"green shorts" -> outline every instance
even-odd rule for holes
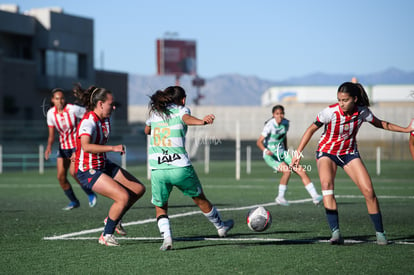
[[[196,197],[202,194],[202,189],[201,184],[197,175],[192,165],[188,166],[170,169],[155,169],[151,171],[151,176],[152,198],[151,202],[156,206],[161,207],[165,205],[168,201],[171,192],[174,186],[181,190],[184,195],[191,197]]]
[[[292,157],[291,154],[286,154],[288,153],[283,154],[283,153],[278,155],[276,154],[275,154],[271,156],[264,154],[263,157],[267,165],[268,165],[272,168],[277,172],[278,170],[278,168],[282,162],[287,163],[285,164],[290,165],[292,161]]]

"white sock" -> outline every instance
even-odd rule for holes
[[[211,211],[208,213],[203,213],[212,224],[218,229],[222,227],[223,227],[223,222],[221,218],[220,214],[216,208],[217,207],[213,206]]]
[[[313,199],[314,198],[318,196],[318,194],[312,182],[311,182],[305,186],[306,189]]]
[[[287,185],[285,185],[279,184],[278,193],[278,198],[283,198],[285,197],[285,193],[287,189]]]
[[[171,232],[169,219],[167,218],[162,218],[157,221],[158,226],[159,230],[161,234],[161,235],[164,239],[171,236]]]

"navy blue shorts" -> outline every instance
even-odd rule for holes
[[[82,172],[83,171],[78,170],[77,175],[77,177],[80,182],[83,186],[92,190],[92,188],[95,183],[103,173],[104,173],[112,178],[116,177],[115,176],[118,172],[120,168],[121,167],[109,160],[107,160],[106,159],[104,168],[100,170],[90,169],[86,171]]]
[[[344,155],[334,155],[323,152],[316,151],[316,158],[317,160],[324,156],[328,157],[338,165],[336,166],[340,166],[342,168],[354,159],[359,158],[360,158],[359,152],[357,151],[356,151],[353,153],[348,154]]]
[[[70,159],[73,153],[76,152],[76,148],[68,149],[63,149],[59,148],[56,155],[57,158],[61,158]]]

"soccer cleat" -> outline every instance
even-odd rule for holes
[[[344,240],[341,235],[339,229],[337,229],[332,232],[332,236],[330,240],[329,240],[331,245],[340,245],[344,244]]]
[[[319,195],[315,197],[314,196],[313,201],[314,205],[319,205],[323,200],[323,196]]]
[[[281,197],[283,198],[276,197],[275,201],[277,205],[285,206],[289,206],[289,204],[287,200],[284,199],[286,198]]]
[[[229,231],[233,228],[234,224],[234,221],[230,219],[231,220],[224,221],[222,227],[218,229],[218,233],[219,237],[226,237],[228,232]]]
[[[160,248],[161,252],[162,251],[172,250],[172,240],[171,236],[167,237],[166,237],[163,242],[162,246]]]
[[[117,233],[118,234],[123,236],[127,235],[127,233],[126,231],[123,227],[121,222],[120,220],[116,226],[115,230]]]
[[[121,220],[120,220],[117,225],[116,224],[115,230],[117,233],[118,234],[123,236],[127,235],[127,233],[125,229],[123,228]],[[108,217],[106,217],[104,221],[105,226],[106,225]]]
[[[97,203],[97,198],[96,194],[93,193],[93,194],[88,195],[89,205],[90,207],[94,207]]]
[[[67,206],[62,209],[62,210],[69,211],[67,210],[72,210],[72,209],[80,207],[80,203],[75,201],[71,201]]]
[[[111,234],[106,234],[104,237],[103,233],[102,233],[99,239],[99,243],[103,245],[110,246],[119,246],[119,244],[116,240],[114,236]]]
[[[387,238],[385,232],[376,232],[377,242],[378,245],[387,245],[388,243]]]

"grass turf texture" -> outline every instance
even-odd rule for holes
[[[381,176],[375,176],[375,162],[367,162],[381,206],[386,231],[391,244],[387,246],[379,246],[374,243],[375,233],[360,192],[342,170],[338,169],[335,192],[338,197],[339,215],[342,233],[347,243],[343,246],[332,246],[327,243],[330,235],[323,208],[314,206],[311,202],[293,203],[288,207],[273,205],[279,179],[262,161],[252,163],[252,173],[248,176],[242,169],[241,180],[235,181],[235,167],[233,162],[213,162],[210,166],[210,175],[204,175],[202,163],[194,165],[203,184],[206,195],[221,211],[223,219],[234,218],[235,226],[227,239],[218,239],[216,230],[201,213],[171,219],[174,240],[174,250],[165,252],[158,251],[161,241],[154,217],[155,212],[150,202],[151,191],[144,166],[127,168],[147,185],[147,192],[123,218],[129,235],[125,238],[118,238],[121,247],[105,247],[97,243],[111,200],[99,196],[96,208],[88,208],[87,198],[80,188],[71,181],[76,194],[81,202],[81,207],[70,211],[61,211],[67,201],[55,178],[55,169],[46,170],[45,175],[39,175],[35,172],[17,173],[5,173],[0,176],[0,211],[1,215],[0,274],[185,274],[408,274],[412,272],[412,261],[414,257],[414,207],[413,162],[383,162]],[[249,231],[245,220],[249,205],[266,204],[273,217],[273,224],[267,231],[260,233]],[[191,199],[183,196],[179,190],[174,190],[170,200],[169,216],[198,211]],[[286,196],[288,200],[295,201],[309,198],[298,176],[292,175]],[[62,239],[48,240],[44,238],[87,230],[94,231]],[[309,163],[312,167],[310,175],[319,191],[320,189],[315,163]]]

